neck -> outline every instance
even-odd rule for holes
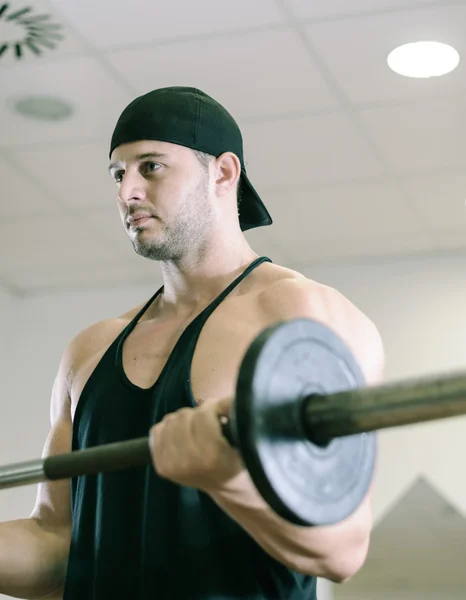
[[[189,254],[177,261],[167,261],[161,263],[164,285],[164,291],[161,300],[163,310],[175,313],[193,312],[200,305],[208,304],[224,290],[258,255],[252,250],[240,230],[237,235],[233,237],[219,233],[200,249],[190,249]]]

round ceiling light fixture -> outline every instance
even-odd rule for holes
[[[414,78],[426,78],[442,76],[454,70],[459,65],[460,57],[456,49],[447,44],[433,41],[419,41],[401,45],[390,52],[387,58],[388,66],[395,72],[403,76]]]
[[[44,121],[61,121],[70,117],[74,111],[71,103],[59,98],[51,96],[40,95],[38,96],[27,96],[14,99],[10,102],[14,111],[26,117]]]

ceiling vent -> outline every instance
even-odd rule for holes
[[[29,54],[39,56],[50,50],[54,50],[64,37],[60,31],[64,26],[51,21],[51,15],[45,14],[35,14],[33,7],[12,8],[10,3],[0,3],[0,60],[10,52],[19,60]]]

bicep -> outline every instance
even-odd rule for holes
[[[71,504],[70,481],[66,479],[55,481],[47,481],[39,483],[37,491],[36,501],[31,516],[39,521],[41,525],[50,530],[68,533],[71,527]],[[51,427],[43,448],[42,458],[44,458],[63,453],[71,452],[72,430],[70,400],[66,378],[59,373],[55,381],[52,393],[51,408]]]
[[[63,354],[53,386],[50,409],[51,427],[44,446],[42,456],[44,458],[59,454],[71,452],[73,428],[71,410],[71,396],[70,392],[75,374],[79,371],[79,366],[93,353],[98,351],[112,341],[127,323],[123,317],[96,323],[79,333],[70,343]],[[38,485],[36,500],[31,516],[39,521],[45,528],[69,535],[71,528],[71,502],[70,479],[43,482]]]

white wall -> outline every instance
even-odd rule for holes
[[[11,337],[10,335],[9,326],[11,319],[13,304],[12,296],[0,288],[0,360],[0,364],[4,366],[8,355],[8,345]],[[2,376],[0,378],[0,386],[3,386],[4,372],[3,368],[0,372]]]
[[[0,400],[1,404],[0,421],[0,464],[4,462],[8,455],[9,440],[6,440],[4,434],[7,428],[6,425],[10,420],[17,426],[18,420],[18,412],[14,404],[15,400],[14,391],[14,381],[11,371],[15,343],[14,338],[14,331],[18,324],[15,317],[16,313],[15,301],[14,297],[0,289]],[[0,493],[0,508],[2,505],[2,499]],[[20,329],[22,330],[21,324],[19,324]]]
[[[338,288],[368,314],[378,326],[384,340],[387,357],[387,379],[391,380],[466,367],[466,257],[454,257],[361,265],[300,269],[308,276]],[[75,333],[89,324],[109,315],[115,315],[145,300],[156,289],[160,282],[144,286],[103,291],[44,295],[39,297],[1,301],[3,336],[8,337],[6,351],[2,351],[0,442],[0,463],[39,457],[47,430],[50,391],[63,348]],[[379,456],[375,484],[374,504],[376,519],[380,518],[405,490],[417,473],[422,472],[466,515],[466,480],[457,475],[463,472],[463,458],[466,454],[466,419],[459,418],[383,432],[379,435]],[[33,486],[2,491],[0,495],[0,520],[23,517],[29,513],[35,494]],[[332,591],[323,586],[321,600],[330,600]],[[453,451],[454,441],[460,446]]]

